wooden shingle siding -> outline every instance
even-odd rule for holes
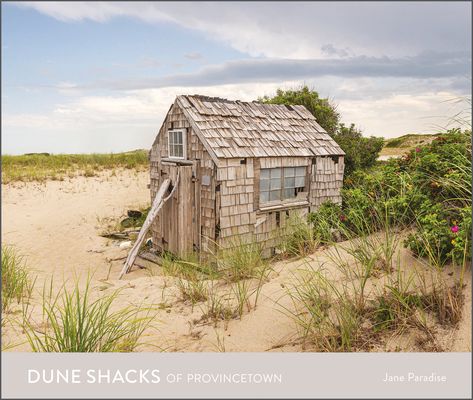
[[[309,196],[311,207],[310,206],[311,211],[315,211],[320,205],[327,201],[331,201],[340,204],[342,200],[341,198],[340,189],[342,188],[343,182],[344,158],[339,156],[338,163],[334,162],[331,157],[316,157],[316,163],[311,166],[311,180],[310,182],[311,188]]]
[[[256,220],[256,216],[253,205],[254,197],[253,193],[255,184],[254,178],[253,159],[246,159],[242,165],[242,159],[228,159],[221,162],[217,172],[217,181],[220,186],[220,205],[219,214],[220,228],[219,245],[224,246],[229,243],[228,238],[251,233],[253,231]]]
[[[182,189],[180,195],[175,195],[158,215],[152,227],[153,242],[156,250],[171,250],[190,247],[204,255],[215,251],[215,243],[224,247],[237,243],[255,241],[263,245],[266,255],[271,255],[280,242],[281,229],[294,214],[304,215],[315,210],[325,201],[341,202],[340,190],[342,186],[344,169],[343,152],[340,148],[315,120],[313,116],[302,106],[284,106],[249,103],[197,96],[178,96],[168,113],[150,152],[150,193],[153,200],[163,180],[169,177],[175,182],[179,168],[185,170],[186,188]],[[294,198],[260,204],[260,184],[261,168],[305,167],[305,188],[298,184]],[[167,132],[172,129],[184,129],[186,137],[186,160],[169,159]],[[192,202],[191,207],[185,206],[182,201]],[[166,243],[166,238],[176,243]]]

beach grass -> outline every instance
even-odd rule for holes
[[[34,285],[34,280],[23,259],[12,247],[2,246],[2,260],[1,264],[2,286],[2,312],[8,312],[15,301],[19,304],[30,299]]]
[[[33,352],[131,352],[136,349],[144,332],[150,325],[154,316],[151,308],[139,306],[130,306],[116,311],[112,310],[120,290],[94,300],[91,297],[90,278],[86,284],[85,289],[81,290],[77,282],[72,290],[68,290],[64,285],[56,295],[52,291],[52,280],[50,286],[45,285],[43,292],[42,307],[43,321],[38,325],[32,321],[28,307],[24,308],[23,317],[23,328]]]
[[[147,168],[149,164],[147,151],[141,150],[120,153],[100,154],[58,154],[40,153],[20,155],[2,155],[2,184],[19,181],[29,182],[31,181],[62,180],[67,177],[82,176],[91,177],[104,170],[127,169],[143,170]]]

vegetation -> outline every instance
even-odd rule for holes
[[[416,146],[427,144],[433,140],[441,134],[407,134],[402,136],[386,140],[385,147],[390,148],[404,148],[410,149]]]
[[[139,340],[152,321],[151,309],[131,306],[117,311],[112,310],[114,301],[120,292],[116,291],[110,295],[106,295],[96,300],[91,300],[90,279],[84,290],[80,290],[77,281],[73,290],[69,292],[64,285],[57,295],[52,294],[52,280],[49,289],[44,287],[42,303],[43,320],[39,327],[32,324],[27,306],[24,311],[24,330],[33,351],[38,352],[131,352],[138,346]]]
[[[352,351],[356,345],[356,341],[359,340],[361,324],[360,319],[348,295],[344,289],[340,289],[320,271],[310,270],[302,273],[297,277],[294,285],[289,289],[288,293],[293,302],[293,309],[285,308],[289,316],[294,319],[300,329],[300,335],[304,349],[309,344],[314,351],[336,352],[341,351]]]
[[[281,242],[279,247],[283,254],[290,257],[304,256],[313,253],[321,243],[318,235],[315,231],[312,223],[297,214],[293,214],[287,221],[281,233]]]
[[[99,171],[106,170],[112,170],[117,168],[136,169],[143,169],[148,167],[148,156],[146,151],[141,150],[122,153],[110,154],[64,154],[50,155],[47,153],[31,154],[14,156],[10,155],[2,155],[2,183],[7,183],[17,181],[44,181],[48,179],[58,180],[62,180],[66,177],[70,177],[78,175],[89,176],[95,176]]]
[[[2,246],[1,274],[2,276],[2,312],[9,312],[12,305],[15,301],[19,304],[26,302],[30,299],[34,285],[34,281],[22,257],[18,255],[14,249],[6,246]]]
[[[296,283],[287,291],[293,302],[293,308],[286,310],[299,326],[303,345],[318,351],[340,351],[369,350],[370,346],[379,342],[387,331],[402,333],[408,328],[415,329],[423,335],[428,349],[436,351],[440,349],[432,329],[432,321],[448,326],[454,326],[460,322],[464,298],[463,283],[464,271],[471,262],[471,131],[451,130],[431,142],[413,149],[403,158],[392,160],[374,169],[357,171],[348,178],[342,193],[343,204],[324,203],[315,213],[310,214],[306,224],[312,227],[315,237],[322,243],[331,245],[328,251],[329,259],[337,269],[336,276],[329,276],[322,270],[306,270],[296,276]],[[399,257],[399,248],[403,243],[426,268],[418,269],[402,264]],[[453,269],[451,278],[443,271],[447,264]],[[293,241],[301,236],[297,233]]]
[[[464,252],[470,259],[471,213],[471,133],[452,130],[436,139],[430,144],[416,148],[401,159],[391,160],[381,167],[370,172],[358,171],[346,180],[342,193],[343,203],[341,207],[333,204],[326,204],[310,217],[321,240],[331,240],[334,231],[343,236],[353,234],[369,234],[386,228],[387,225],[399,228],[415,228],[405,243],[417,256],[429,258],[430,262],[440,266],[449,261],[459,262],[464,259]]]
[[[249,312],[256,307],[261,289],[271,271],[269,261],[263,258],[262,246],[252,241],[246,241],[235,239],[225,247],[220,247],[215,243],[216,250],[214,255],[207,259],[199,259],[198,254],[191,254],[185,257],[176,257],[169,253],[163,253],[161,261],[162,274],[175,277],[180,294],[180,300],[190,303],[192,307],[199,305],[202,311],[201,321],[217,323],[222,320],[227,324],[229,320],[243,316],[244,312]],[[161,273],[155,266],[147,269],[152,276]]]
[[[261,272],[267,269],[268,262],[263,258],[263,248],[262,244],[251,240],[247,242],[237,238],[230,241],[226,247],[222,247],[217,250],[216,257],[216,263],[219,272],[227,282],[237,282],[243,279],[259,278]]]
[[[343,124],[340,124],[338,129],[333,136],[334,139],[344,151],[346,154],[344,159],[345,165],[345,173],[348,177],[354,170],[366,169],[375,165],[380,152],[383,148],[384,142],[384,138],[374,137],[363,137],[361,131],[352,124],[348,127]]]

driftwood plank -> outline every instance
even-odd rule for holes
[[[151,209],[141,229],[137,239],[126,260],[123,268],[119,276],[119,280],[130,270],[138,254],[140,248],[145,238],[146,234],[151,226],[163,204],[171,197],[174,191],[177,187],[179,183],[179,174],[178,176],[175,185],[170,195],[164,198],[164,196],[168,189],[171,182],[171,180],[169,179],[164,180],[155,198]]]

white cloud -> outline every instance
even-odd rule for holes
[[[262,58],[237,60],[216,65],[205,65],[197,72],[175,74],[171,76],[138,80],[131,76],[118,82],[93,82],[87,87],[68,81],[61,82],[54,88],[65,97],[47,113],[5,114],[2,119],[4,152],[47,151],[82,152],[103,151],[118,151],[150,146],[170,105],[177,94],[199,94],[245,100],[253,100],[260,96],[273,94],[277,88],[291,88],[304,83],[316,89],[322,96],[334,99],[345,123],[355,122],[367,135],[396,136],[409,132],[427,132],[435,125],[442,125],[463,106],[442,102],[468,92],[471,83],[463,77],[471,69],[471,7],[470,3],[416,2],[393,3],[261,2],[184,3],[180,2],[33,2],[16,4],[20,7],[29,7],[58,20],[73,24],[86,20],[104,23],[118,17],[130,17],[149,23],[171,23],[186,29],[198,31],[207,38],[225,43],[242,52]],[[162,66],[162,60],[144,58],[136,62],[136,67],[153,69]],[[112,95],[99,95],[92,91],[98,88],[115,89]],[[183,57],[198,60],[199,54],[189,53]]]
[[[59,104],[49,113],[43,115],[33,114],[4,115],[2,122],[4,151],[17,153],[38,151],[87,152],[99,152],[122,151],[134,148],[149,148],[170,106],[178,94],[198,94],[250,101],[266,94],[271,96],[278,87],[292,88],[303,82],[287,82],[281,84],[266,83],[197,87],[174,87],[158,89],[146,89],[126,92],[112,96],[85,96]],[[447,120],[466,105],[444,102],[454,98],[456,94],[449,92],[425,92],[417,94],[408,93],[388,94],[381,98],[347,98],[336,101],[344,123],[354,123],[363,129],[365,135],[392,137],[411,132],[430,133],[435,125],[446,125]],[[16,135],[25,135],[29,140],[18,140]],[[331,86],[329,82],[325,82],[326,86]],[[314,82],[305,82],[310,85]]]
[[[373,99],[344,100],[339,102],[339,109],[342,114],[342,120],[347,123],[355,122],[367,135],[394,137],[407,133],[433,133],[443,128],[459,126],[459,124],[451,125],[453,116],[469,107],[466,102],[453,102],[457,95],[451,92],[428,92],[416,94],[395,94],[381,98]],[[467,117],[471,120],[471,112],[463,115]]]
[[[118,17],[126,16],[139,19],[148,23],[171,22],[187,29],[198,30],[212,39],[227,43],[236,49],[254,56],[260,56],[302,59],[327,56],[327,49],[338,49],[339,54],[349,48],[352,53],[376,56],[383,54],[394,56],[413,55],[422,50],[469,50],[471,46],[471,4],[450,2],[403,2],[399,3],[351,2],[346,3],[310,2],[283,2],[279,3],[257,2],[186,3],[180,2],[30,2],[17,4],[23,7],[31,7],[42,13],[63,21],[80,21],[86,19],[102,22]]]

